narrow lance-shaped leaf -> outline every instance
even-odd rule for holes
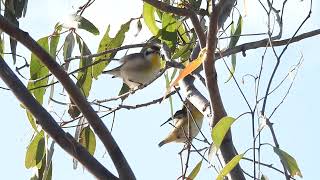
[[[62,26],[57,23],[55,27],[55,29],[53,33],[50,37],[50,54],[55,60],[56,58],[56,54],[57,48],[60,38],[60,34],[62,27]]]
[[[212,138],[214,145],[216,153],[220,147],[221,144],[226,134],[235,120],[234,118],[226,116],[219,120],[219,121],[214,127],[212,130]]]
[[[70,32],[66,37],[64,42],[63,49],[63,54],[64,60],[66,60],[71,57],[75,44],[75,41],[74,36],[72,32]],[[68,71],[69,65],[69,63],[66,63],[64,66],[65,71]]]
[[[16,14],[14,3],[16,1],[12,1],[8,0],[4,2],[6,3],[5,4],[4,17],[13,24],[17,27],[19,27],[19,23],[18,18]],[[17,41],[13,38],[10,37],[10,45],[13,61],[14,65],[16,62],[16,53]]]
[[[178,76],[171,84],[167,89],[166,94],[168,94],[168,93],[172,87],[177,85],[179,81],[185,77],[190,74],[201,65],[204,60],[205,60],[206,56],[206,53],[207,51],[205,47],[204,49],[202,49],[197,58],[191,62],[181,71],[180,72]]]
[[[278,155],[285,167],[289,172],[291,176],[296,176],[296,175],[302,178],[302,174],[295,159],[290,155],[286,152],[276,147],[273,147],[274,152]]]
[[[236,155],[232,160],[228,162],[225,166],[220,172],[217,178],[217,180],[223,180],[224,177],[236,166],[243,157],[244,156],[244,152],[243,154]]]
[[[92,59],[90,58],[81,58],[80,60],[79,69],[81,69],[78,73],[76,86],[77,85],[80,88],[85,96],[88,97],[91,89],[92,83],[92,66],[90,66],[92,63]],[[79,50],[81,54],[81,56],[91,55],[91,53],[88,47],[84,41],[82,41],[80,36],[78,34],[76,38],[79,46]]]
[[[34,53],[31,54],[30,71],[30,80],[31,80],[28,84],[28,89],[35,88],[37,88],[31,91],[39,103],[42,104],[43,102],[43,97],[45,93],[46,89],[46,87],[45,87],[48,83],[48,78],[47,76],[49,72],[48,68],[46,67]],[[49,52],[48,37],[44,37],[40,39],[36,42],[46,51]]]
[[[79,24],[78,28],[81,29],[83,29],[95,35],[99,35],[100,33],[98,29],[95,25],[85,18],[80,16],[79,17]]]
[[[229,44],[229,48],[234,48],[237,43],[240,37],[242,30],[242,17],[240,14],[237,25],[236,30],[234,30],[234,24],[231,25],[231,39]],[[236,65],[236,54],[232,54],[231,57],[231,63],[230,74],[227,80],[225,81],[227,82],[231,79],[235,71]]]
[[[36,121],[32,114],[27,110],[26,109],[27,116],[30,123],[34,130],[38,133],[40,132],[38,131]]]
[[[202,159],[201,161],[197,163],[197,164],[194,168],[189,175],[187,179],[194,180],[198,174],[201,168],[202,163]]]
[[[93,132],[89,126],[88,126],[84,128],[83,128],[80,134],[80,138],[79,142],[82,146],[86,148],[91,155],[94,155],[95,150],[96,146],[96,141],[94,132]]]
[[[97,53],[100,53],[109,49],[116,48],[121,46],[125,38],[125,33],[128,32],[130,26],[131,20],[121,26],[120,30],[117,33],[114,38],[111,38],[109,35],[110,27],[109,25],[104,36],[100,42],[99,47]],[[95,58],[94,61],[94,63],[98,63],[93,66],[93,77],[97,79],[100,74],[102,73],[105,68],[109,63],[109,59],[113,58],[116,54],[116,51],[115,53],[111,53],[105,54]]]
[[[159,30],[160,30],[156,24],[155,17],[154,12],[155,14],[155,8],[151,5],[147,3],[144,3],[143,6],[143,15],[144,21],[151,32],[154,36],[157,36],[159,32]]]
[[[39,133],[34,137],[32,141],[28,147],[26,154],[25,161],[25,166],[27,169],[37,166],[39,170],[41,167],[41,161],[43,158],[45,154],[45,145],[44,134],[42,130],[41,133]]]

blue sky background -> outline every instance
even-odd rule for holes
[[[293,87],[288,97],[272,119],[281,148],[295,157],[305,179],[313,179],[318,176],[317,169],[317,163],[320,159],[317,155],[319,131],[318,103],[320,99],[319,71],[320,63],[318,56],[320,37],[316,36],[291,45],[283,58],[274,82],[273,87],[287,74],[290,67],[298,62],[302,55],[304,60],[303,64],[299,71]],[[176,179],[180,174],[180,159],[177,153],[181,150],[182,144],[169,144],[159,149],[157,145],[171,129],[169,126],[159,127],[170,115],[169,102],[162,103],[135,110],[122,110],[116,114],[116,119],[114,129],[112,133],[133,169],[138,179]],[[27,146],[32,136],[33,131],[22,108],[11,92],[2,90],[0,92],[2,121],[0,157],[2,161],[0,165],[1,171],[0,179],[27,179],[31,177],[33,170],[24,168],[24,159]],[[78,31],[87,43],[92,52],[96,52],[98,44],[108,25],[111,24],[111,34],[115,33],[121,24],[127,21],[132,17],[139,17],[142,11],[142,2],[137,0],[107,2],[103,1],[96,1],[93,6],[87,9],[84,16],[95,24],[100,29],[100,36],[95,36],[83,31]],[[36,39],[51,34],[55,24],[67,15],[73,12],[81,3],[74,0],[57,0],[55,1],[29,1],[27,16],[21,20],[21,28],[29,33]],[[236,117],[248,109],[234,82],[224,83],[228,76],[228,72],[221,59],[217,64],[221,94],[226,110],[230,116]],[[72,170],[72,158],[56,145],[53,162],[53,179],[94,179],[92,175],[80,166],[77,170]],[[308,13],[309,1],[288,1],[284,18],[284,32],[283,37],[290,37]],[[243,33],[254,33],[265,32],[266,26],[266,20],[257,1],[249,0],[248,4],[247,15],[244,19],[243,26]],[[237,54],[237,64],[236,77],[239,82],[244,74],[258,74],[263,49],[247,51],[247,57]],[[106,98],[115,96],[121,87],[121,79],[112,79],[108,76],[101,76],[98,80],[94,81],[89,100]],[[232,128],[235,145],[239,153],[251,147],[251,120],[249,116],[245,116],[234,123]],[[165,89],[164,78],[159,78],[155,83],[129,97],[124,103],[132,105],[150,101],[163,95]],[[299,33],[320,28],[320,3],[314,0],[312,16]],[[281,89],[269,97],[267,111],[268,116],[281,100],[290,82],[288,80]],[[261,95],[265,93],[266,81],[275,63],[272,53],[269,49],[266,55]],[[150,34],[145,26],[137,39],[133,35],[136,31],[134,24],[128,34],[125,44],[139,43],[144,41]],[[105,150],[99,141],[95,155],[102,164],[115,172],[111,161],[107,155],[103,157]],[[278,158],[269,147],[264,147],[262,154],[263,162],[276,164],[275,166],[280,167]],[[253,106],[253,99],[252,95],[254,88],[252,79],[246,78],[241,87]],[[212,168],[208,168],[208,164],[204,163],[197,179],[213,179],[216,175]],[[271,179],[279,179],[280,174],[264,168],[261,170]],[[189,165],[190,171],[202,157],[193,153]],[[30,60],[30,52],[19,44],[17,52]],[[272,143],[269,129],[265,128],[262,133],[263,141]],[[238,44],[264,38],[265,37],[242,37]],[[205,121],[202,128],[205,135],[210,139],[209,124]],[[174,95],[175,111],[181,107],[181,103],[178,97]],[[244,160],[240,164],[250,173],[252,166]],[[102,119],[110,129],[112,116]],[[11,65],[10,56],[6,56],[7,63]],[[120,102],[105,104],[112,107]],[[242,1],[239,1],[239,8],[242,13]],[[122,57],[124,52],[120,52],[117,57]],[[204,145],[196,142],[198,148]],[[111,63],[109,68],[118,64]],[[4,52],[10,51],[8,46]],[[0,86],[5,86],[1,80]],[[282,47],[276,49],[281,52]],[[64,100],[60,95],[56,97]],[[200,89],[205,89],[199,84]],[[248,157],[253,153],[249,152]],[[7,46],[9,41],[6,39]]]

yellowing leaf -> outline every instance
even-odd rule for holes
[[[225,166],[220,172],[217,178],[217,180],[223,180],[226,175],[237,165],[244,155],[244,153],[242,154],[240,154],[234,157],[233,158],[232,160],[228,162]]]
[[[201,161],[197,163],[197,164],[190,174],[187,179],[194,180],[198,173],[199,173],[202,163],[202,159]]]
[[[149,29],[153,35],[157,36],[159,32],[159,28],[157,27],[154,14],[155,10],[155,8],[151,5],[147,3],[144,3],[143,6],[143,15],[144,21]]]
[[[203,49],[202,49],[197,58],[186,66],[180,73],[177,78],[173,81],[167,90],[167,92],[174,86],[176,86],[179,81],[185,77],[190,74],[201,65],[204,60],[205,60],[206,56],[207,49],[205,48]]]
[[[234,118],[226,116],[219,120],[220,121],[216,124],[212,130],[212,139],[214,144],[215,152],[219,149],[222,142],[226,134],[235,120]]]

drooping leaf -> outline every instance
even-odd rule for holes
[[[242,25],[243,21],[242,20],[242,16],[240,15],[238,20],[236,30],[233,32],[231,32],[232,37],[231,38],[229,44],[229,48],[231,48],[235,47],[235,46],[237,43],[240,37],[242,30]]]
[[[244,156],[244,152],[243,154],[236,155],[236,156],[232,158],[232,160],[228,162],[225,166],[220,172],[217,178],[217,180],[223,180],[224,177],[236,166],[243,157]]]
[[[128,32],[130,25],[131,21],[129,21],[127,22],[121,26],[120,30],[117,33],[114,38],[111,38],[109,35],[110,27],[109,25],[104,36],[100,42],[99,47],[97,53],[100,53],[109,49],[116,48],[121,46],[125,38],[125,33]],[[109,63],[108,59],[112,58],[116,55],[116,51],[115,53],[110,53],[99,56],[94,59],[94,63],[100,62],[99,63],[94,65],[93,68],[93,77],[96,79],[102,73],[105,68]]]
[[[197,58],[191,62],[181,71],[180,72],[177,78],[173,81],[169,87],[168,89],[167,87],[167,92],[169,92],[172,87],[177,85],[178,82],[185,77],[190,74],[201,65],[204,60],[205,60],[206,56],[206,53],[207,51],[205,47],[204,49],[202,49]]]
[[[56,23],[55,29],[53,33],[50,37],[50,54],[55,60],[56,58],[56,54],[57,48],[60,38],[60,34],[62,27],[61,25],[57,24]]]
[[[28,89],[37,88],[31,91],[39,103],[42,104],[43,102],[43,97],[45,93],[46,89],[46,87],[45,87],[48,83],[48,77],[45,77],[48,75],[49,71],[48,69],[40,60],[34,53],[31,54],[30,71],[30,80],[28,84]],[[49,53],[48,37],[44,37],[40,39],[37,42],[43,49]]]
[[[219,120],[220,121],[216,124],[212,130],[212,138],[214,145],[216,153],[218,149],[219,149],[222,142],[224,138],[231,126],[235,120],[234,118],[226,116]]]
[[[171,96],[167,99],[169,99],[170,109],[171,116],[172,118],[174,114],[172,113],[174,113],[173,110],[173,105],[172,96]],[[164,75],[166,84],[166,88],[168,88],[170,84],[170,80],[167,71]]]
[[[274,152],[278,155],[285,167],[289,172],[291,176],[296,176],[296,175],[302,178],[302,174],[295,159],[290,155],[286,152],[276,147],[273,147]]]
[[[37,178],[37,180],[51,180],[52,178],[52,160],[49,165],[46,161],[46,155],[42,160],[42,165],[40,169],[38,169]],[[45,170],[45,169],[48,169],[46,173]]]
[[[40,169],[42,164],[42,160],[45,155],[45,143],[44,134],[42,130],[41,132],[36,135],[28,147],[25,158],[25,166],[27,169],[37,166],[38,169]]]
[[[26,109],[27,116],[30,123],[33,129],[38,133],[39,133],[38,129],[37,128],[36,121],[31,113],[27,110]]]
[[[147,3],[144,3],[143,6],[143,17],[144,21],[151,32],[154,36],[157,36],[159,32],[159,30],[160,30],[156,24],[154,13],[155,13],[155,8],[151,5]]]
[[[202,159],[201,161],[197,163],[197,164],[194,168],[189,175],[187,179],[194,180],[199,172],[201,168],[202,163]]]
[[[13,1],[14,3],[14,7],[15,15],[18,19],[25,16],[27,9],[28,0],[20,0],[18,1]]]
[[[89,96],[89,93],[91,89],[92,83],[92,66],[90,66],[92,63],[92,58],[81,58],[80,60],[79,69],[81,69],[78,73],[76,86],[77,85],[80,88],[83,94],[87,97]],[[88,47],[84,41],[82,41],[80,36],[78,34],[77,37],[77,42],[79,46],[79,50],[81,54],[81,56],[91,55],[91,53]]]
[[[229,43],[229,47],[227,48],[234,48],[237,43],[240,37],[242,30],[242,17],[240,14],[238,21],[236,29],[234,29],[234,24],[231,25],[231,38]],[[232,77],[235,71],[236,65],[236,54],[232,54],[231,57],[231,63],[230,74],[226,82],[228,82]]]
[[[232,65],[230,69],[230,74],[228,78],[225,83],[226,83],[232,78],[235,71],[236,63],[236,54],[232,54],[231,57],[231,65]]]
[[[97,27],[95,25],[85,18],[81,16],[76,15],[79,17],[77,17],[78,19],[79,24],[78,27],[79,29],[83,29],[95,35],[99,35],[99,31]]]
[[[142,26],[142,22],[141,24],[140,18],[137,22],[137,31],[135,35],[134,34],[135,37],[139,35],[138,34],[141,32]]]
[[[66,37],[64,42],[63,49],[63,55],[65,60],[71,57],[75,44],[75,41],[74,36],[72,32],[70,32]]]
[[[79,142],[82,146],[86,148],[91,155],[94,155],[95,150],[96,146],[96,141],[94,132],[93,132],[89,126],[88,126],[84,128],[83,128],[80,134],[80,137]]]
[[[5,1],[5,4],[4,17],[14,25],[17,27],[19,27],[19,20],[18,22],[19,15],[19,11],[15,6],[15,1],[9,0]],[[13,61],[15,65],[16,62],[16,53],[17,41],[13,38],[10,37],[10,45]]]
[[[128,85],[124,83],[123,84],[118,94],[118,96],[120,96],[130,91],[130,89]],[[122,101],[124,101],[129,95],[129,94],[122,97],[121,98]]]

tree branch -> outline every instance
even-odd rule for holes
[[[74,140],[74,138],[69,134],[63,131],[53,118],[34,98],[23,84],[5,62],[3,58],[0,55],[0,77],[6,84],[23,105],[28,109],[37,120],[37,121],[41,126],[60,146],[63,149],[76,159],[90,172],[98,179],[118,179],[110,172],[88,152],[84,147]]]
[[[28,33],[21,30],[8,21],[2,16],[0,16],[0,28],[6,33],[10,36],[14,38],[25,46],[37,56],[41,61],[55,76],[61,83],[68,93],[73,102],[75,103],[89,123],[106,148],[119,174],[120,179],[135,179],[135,176],[121,151],[116,142],[105,125],[87,101],[81,91],[69,77],[68,75],[60,66],[43,48],[39,46],[35,40],[30,37]]]

